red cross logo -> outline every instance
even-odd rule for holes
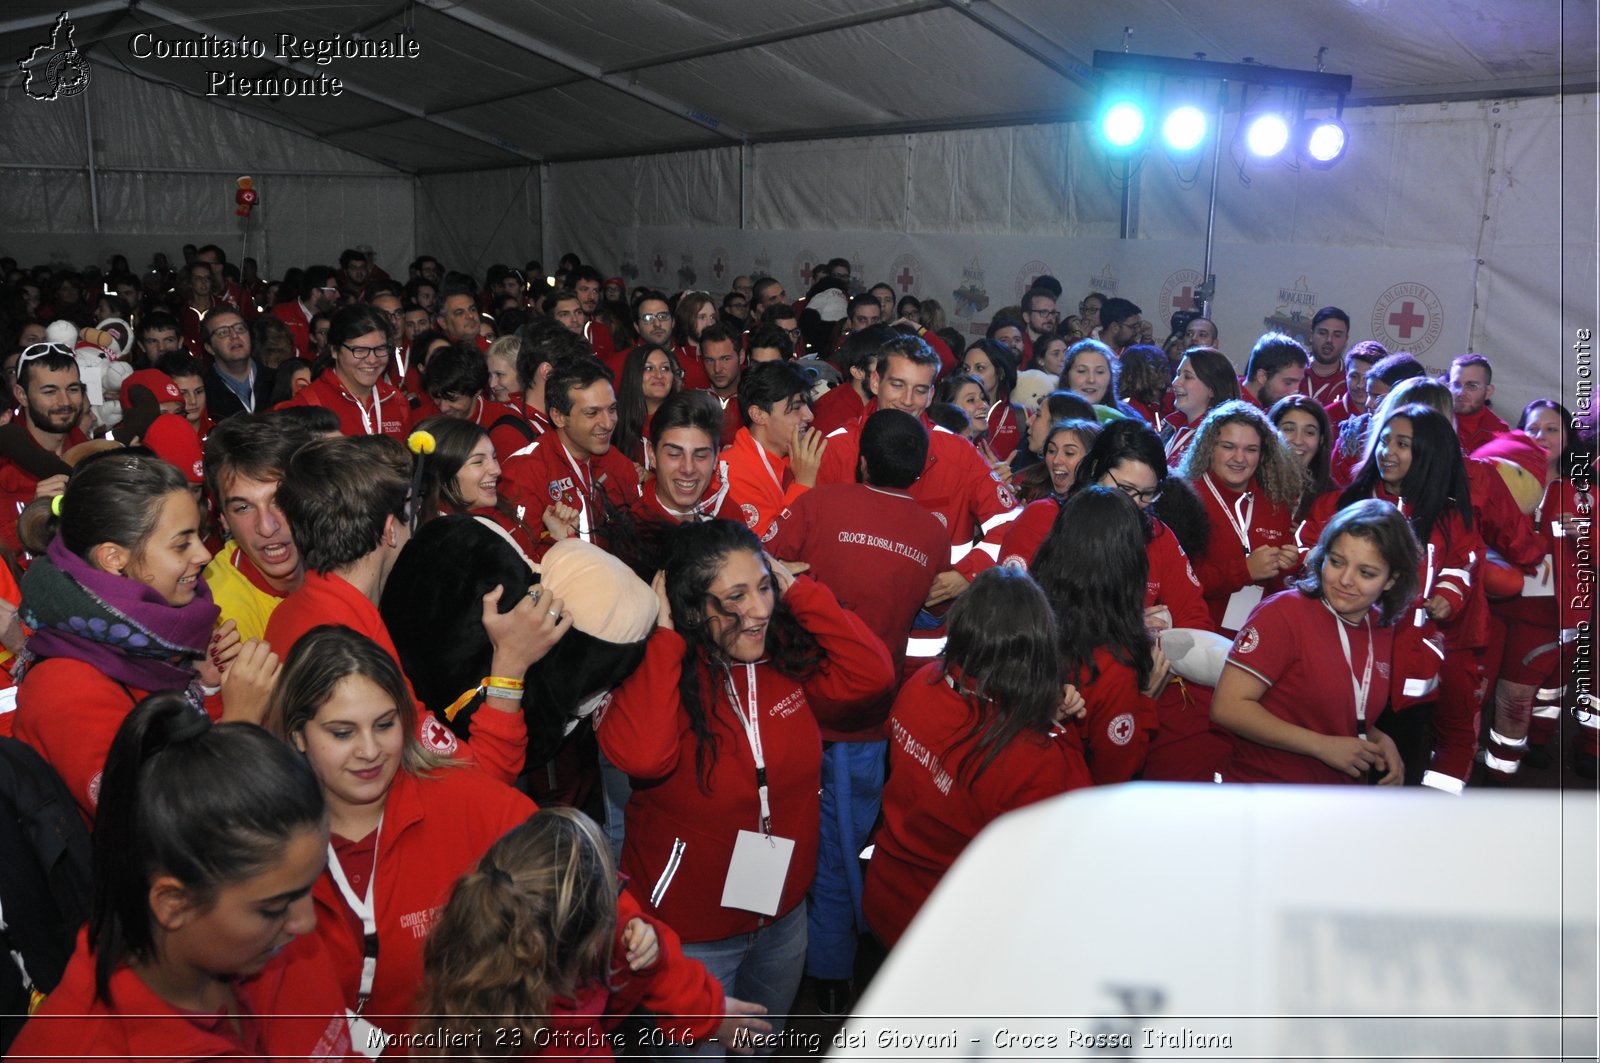
[[[1426,324],[1427,318],[1416,312],[1415,303],[1409,299],[1402,303],[1399,311],[1392,313],[1388,316],[1388,324],[1397,328],[1400,338],[1404,340],[1410,339],[1415,331]]]
[[[719,256],[714,263],[713,267],[713,271],[716,276],[720,280],[725,268],[723,261]]]
[[[909,265],[902,269],[901,273],[896,279],[902,289],[903,294],[909,293],[914,282],[914,278],[909,269]]]
[[[1186,310],[1193,310],[1198,308],[1194,296],[1192,286],[1184,286],[1180,294],[1174,298],[1173,303],[1175,308]]]
[[[812,264],[808,261],[802,265],[801,274],[803,279],[809,280],[812,270]]]
[[[665,266],[661,256],[658,254],[654,261],[654,267],[657,272],[659,272],[663,270]]]

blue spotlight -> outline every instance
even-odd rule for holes
[[[1281,153],[1288,144],[1290,132],[1288,125],[1282,116],[1275,113],[1263,113],[1251,119],[1247,127],[1245,137],[1247,146],[1251,154],[1261,158],[1270,159]]]
[[[1314,168],[1323,169],[1333,166],[1344,155],[1349,140],[1346,126],[1337,118],[1322,119],[1308,119],[1301,123],[1296,131],[1296,146],[1298,155]]]
[[[1101,119],[1101,134],[1113,149],[1127,149],[1136,144],[1144,135],[1146,120],[1142,108],[1132,101],[1120,100],[1108,107]]]

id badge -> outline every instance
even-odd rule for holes
[[[348,1025],[353,1050],[360,1055],[369,1058],[377,1058],[382,1055],[387,1045],[387,1039],[383,1032],[361,1016],[346,1007],[344,1016]]]
[[[749,911],[768,916],[776,916],[795,844],[794,840],[741,829],[738,834],[721,900],[721,906]]]
[[[1221,625],[1225,629],[1236,631],[1243,628],[1250,615],[1263,599],[1264,589],[1257,584],[1248,584],[1230,596]]]
[[[1546,554],[1542,560],[1536,573],[1525,577],[1521,596],[1528,598],[1554,596],[1553,559],[1552,554]]]

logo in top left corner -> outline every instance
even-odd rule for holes
[[[89,60],[78,50],[74,40],[75,27],[64,10],[54,23],[49,40],[35,46],[26,57],[18,60],[18,66],[25,74],[24,90],[30,98],[43,101],[52,101],[77,95],[84,91],[90,80]]]

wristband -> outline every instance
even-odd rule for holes
[[[481,686],[493,689],[500,689],[521,692],[525,687],[525,682],[520,679],[496,676],[487,676],[481,682]]]
[[[482,690],[487,697],[520,702],[522,695],[522,691],[504,688],[490,687],[486,687]]]

